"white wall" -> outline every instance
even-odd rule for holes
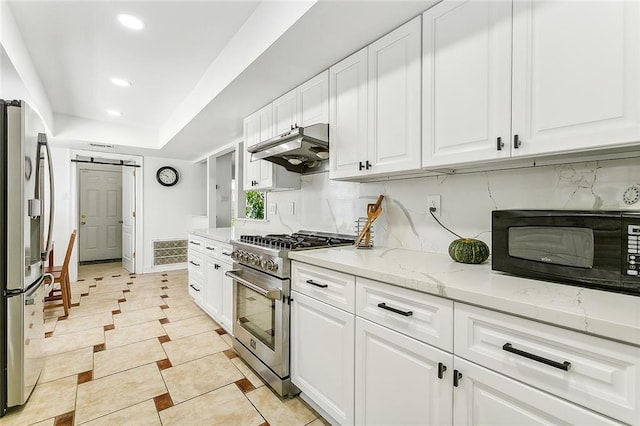
[[[497,209],[587,209],[616,210],[640,208],[640,203],[632,206],[625,205],[622,200],[623,191],[631,185],[640,184],[640,158],[591,162],[435,177],[418,178],[375,183],[357,183],[330,181],[327,173],[303,176],[301,190],[269,193],[267,203],[276,203],[278,213],[264,222],[237,220],[236,234],[253,233],[293,232],[304,229],[353,234],[355,217],[365,216],[366,204],[374,202],[379,194],[385,195],[382,214],[375,225],[375,246],[401,247],[418,250],[446,253],[450,242],[456,238],[436,224],[428,213],[426,200],[428,195],[441,195],[442,222],[463,237],[479,238],[491,246],[491,211]],[[295,203],[295,215],[288,214],[290,202]]]
[[[173,268],[177,266],[159,267],[153,267],[153,241],[160,239],[186,239],[190,229],[197,227],[198,219],[206,214],[206,167],[187,161],[145,156],[144,163],[143,191],[144,195],[144,260],[143,269],[145,273]],[[157,169],[163,166],[171,166],[177,169],[180,176],[179,181],[175,186],[165,187],[159,184],[156,179]]]
[[[53,235],[53,241],[55,242],[54,253],[54,265],[61,265],[63,263],[68,242],[71,233],[75,227],[71,221],[73,215],[71,210],[73,205],[72,200],[73,194],[71,194],[71,172],[76,167],[72,167],[70,150],[66,148],[59,148],[51,147],[54,171],[55,197],[55,205]],[[77,265],[77,244],[72,254],[71,265]],[[70,271],[70,277],[73,282],[77,279],[77,270],[74,266]]]

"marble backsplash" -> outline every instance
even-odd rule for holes
[[[245,233],[289,233],[303,229],[354,234],[354,221],[359,216],[365,216],[366,205],[375,201],[379,194],[384,194],[383,213],[375,223],[375,245],[442,253],[446,253],[449,243],[456,238],[438,225],[427,211],[427,195],[441,195],[441,222],[462,236],[481,239],[491,246],[491,211],[497,209],[588,209],[609,210],[640,209],[640,203],[628,207],[622,200],[623,193],[629,186],[640,183],[640,158],[596,161],[570,164],[397,180],[373,183],[359,183],[330,181],[328,173],[302,176],[301,190],[268,193],[267,205],[276,204],[276,215],[268,215],[267,221],[238,220],[235,225],[236,236]],[[290,203],[294,203],[294,215],[290,214]]]

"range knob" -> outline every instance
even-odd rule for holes
[[[266,267],[269,271],[273,271],[273,272],[277,271],[278,266],[273,260],[269,260],[267,263]]]
[[[242,261],[246,261],[248,257],[248,253],[245,251],[240,251],[239,258]]]
[[[250,260],[251,263],[256,266],[260,264],[260,259],[258,255],[252,254]]]
[[[260,265],[264,270],[267,266],[267,261],[264,257],[260,257]]]
[[[233,250],[230,256],[232,259],[237,260],[238,258],[238,250]]]

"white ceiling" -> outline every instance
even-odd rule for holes
[[[261,35],[257,29],[252,33],[243,24],[257,15],[258,1],[13,1],[8,4],[42,83],[55,117],[59,117],[60,128],[66,128],[83,119],[83,129],[94,128],[95,141],[106,142],[105,125],[111,124],[130,131],[133,140],[149,137],[156,141],[154,155],[195,160],[214,149],[241,137],[243,117],[428,8],[434,0],[346,1],[321,0],[309,6],[290,1],[268,2],[273,11],[274,4],[301,10],[300,15],[273,43],[256,53],[256,57],[240,70],[224,69],[233,48],[241,56],[259,44]],[[146,29],[136,32],[123,28],[115,18],[120,12],[134,15],[145,21]],[[92,135],[81,140],[58,140],[62,143],[87,150]],[[123,145],[115,138],[111,141],[119,152],[136,153],[135,143]],[[127,88],[117,87],[110,82],[110,77],[122,77],[134,84]],[[115,118],[106,115],[106,109],[120,110],[123,116]],[[199,93],[199,87],[214,87],[217,80],[224,87]],[[276,17],[265,25],[277,25]]]

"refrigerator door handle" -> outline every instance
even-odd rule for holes
[[[9,298],[10,297],[18,296],[24,294],[26,299],[34,294],[40,287],[44,282],[46,278],[49,278],[52,286],[54,278],[52,274],[46,273],[39,278],[28,287],[24,289],[20,289],[4,290],[4,296]]]
[[[54,277],[48,273],[41,277],[24,292],[25,297],[24,301],[25,305],[34,305],[36,302],[34,295],[45,282],[48,277],[49,279],[49,283],[45,288],[45,294],[48,294],[50,290],[49,286],[53,286]],[[46,289],[49,288],[49,291]]]
[[[50,206],[47,238],[45,248],[41,253],[41,259],[45,261],[51,251],[52,238],[55,204],[55,191],[53,169],[53,163],[51,153],[46,134],[42,133],[38,133],[38,146],[40,147],[44,146],[46,150],[48,165],[50,191],[49,198]]]

